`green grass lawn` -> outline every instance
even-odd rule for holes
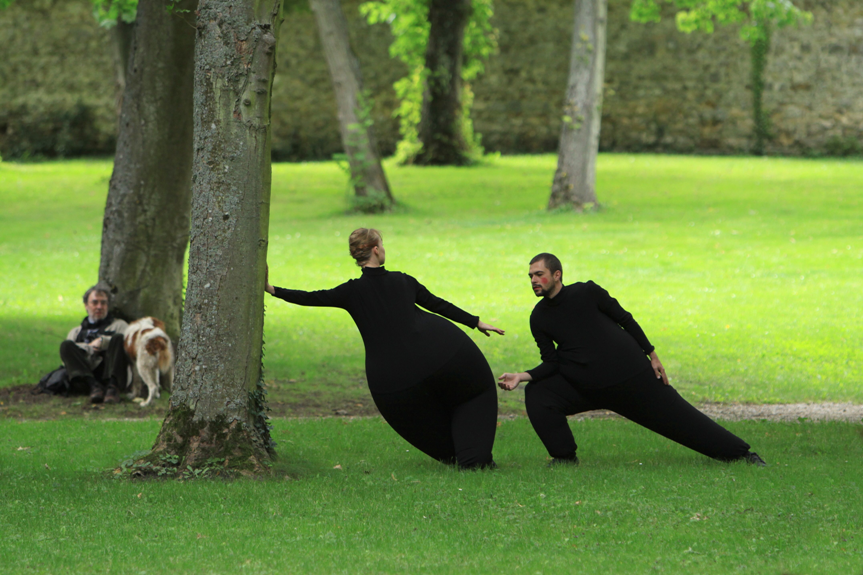
[[[490,472],[458,472],[412,451],[380,418],[355,419],[276,419],[274,431],[281,457],[271,478],[256,481],[134,482],[113,479],[107,471],[134,451],[150,447],[160,421],[0,421],[0,573],[540,573],[859,574],[863,568],[863,446],[859,426],[849,424],[740,422],[729,424],[730,429],[750,441],[770,464],[767,468],[714,462],[620,419],[573,422],[583,462],[579,467],[545,468],[544,450],[524,417],[500,423],[494,455],[501,468]]]
[[[495,372],[532,368],[539,360],[527,320],[535,301],[526,277],[528,259],[542,250],[556,253],[563,261],[565,282],[593,279],[612,293],[639,321],[654,344],[675,385],[689,400],[764,402],[829,401],[862,402],[863,329],[863,165],[860,161],[600,155],[598,167],[599,213],[545,213],[544,208],[556,158],[548,156],[504,157],[472,169],[386,166],[394,192],[403,206],[394,214],[374,216],[345,215],[346,189],[344,174],[332,163],[274,165],[269,262],[274,285],[321,290],[359,275],[347,252],[347,235],[358,226],[380,227],[386,241],[389,268],[413,274],[435,293],[507,330],[507,336],[488,339],[472,332]],[[109,161],[69,161],[38,164],[0,164],[0,387],[33,382],[58,363],[57,344],[84,314],[79,294],[95,281],[98,267],[102,211],[111,169]],[[362,342],[348,315],[340,310],[301,308],[267,297],[265,364],[272,397],[305,412],[331,413],[333,406],[354,406],[362,414],[370,401],[364,385]],[[502,398],[504,411],[519,412],[520,391]]]
[[[109,470],[153,444],[166,400],[161,399],[147,420],[115,420],[139,409],[129,404],[93,411],[79,398],[42,398],[33,406],[0,406],[0,573],[118,572],[123,573],[392,573],[417,572],[846,574],[863,572],[863,438],[858,424],[726,422],[770,463],[767,468],[714,462],[621,419],[573,421],[582,466],[547,469],[544,450],[524,417],[501,420],[495,446],[496,472],[461,473],[430,460],[406,444],[379,418],[273,419],[278,455],[271,476],[258,481],[136,482],[115,479]],[[413,274],[435,293],[508,330],[506,336],[488,339],[471,332],[496,372],[532,367],[538,361],[527,320],[535,299],[526,280],[527,262],[538,251],[552,251],[563,259],[566,282],[592,279],[610,291],[642,323],[680,392],[691,401],[863,401],[861,370],[863,162],[842,161],[602,155],[597,180],[603,211],[585,214],[543,212],[555,163],[552,156],[503,158],[475,169],[387,167],[401,208],[381,217],[346,215],[345,176],[331,163],[274,166],[270,254],[271,279],[277,286],[325,289],[358,275],[345,247],[348,232],[361,225],[381,228],[387,245],[388,267]],[[27,384],[58,364],[57,344],[84,314],[79,297],[97,277],[102,211],[112,165],[104,160],[0,165],[0,389]],[[303,309],[268,297],[265,364],[271,399],[285,413],[369,412],[360,336],[341,310]],[[521,391],[502,396],[502,412],[520,413]]]

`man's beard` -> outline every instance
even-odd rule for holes
[[[553,289],[554,288],[554,284],[552,283],[550,287],[536,286],[540,288],[539,292],[538,292],[534,290],[535,295],[538,297],[548,297],[548,296]]]

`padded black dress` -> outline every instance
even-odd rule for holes
[[[370,391],[378,409],[390,425],[410,443],[433,458],[467,468],[491,465],[497,413],[497,397],[494,378],[486,360],[472,340],[462,331],[445,318],[475,329],[479,318],[432,294],[412,276],[379,268],[362,268],[362,276],[329,290],[307,291],[275,288],[275,296],[291,303],[306,306],[338,307],[348,311],[360,331],[366,351],[366,372]],[[418,305],[434,313],[421,310]]]

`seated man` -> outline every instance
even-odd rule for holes
[[[123,344],[124,331],[128,325],[125,321],[113,318],[109,313],[110,294],[97,285],[90,288],[85,292],[83,299],[87,313],[81,324],[70,331],[66,339],[60,346],[60,357],[67,371],[72,389],[81,389],[90,393],[89,398],[92,403],[119,403],[119,391],[125,387],[126,381],[127,360]]]
[[[530,261],[529,275],[535,295],[543,298],[535,307],[530,318],[531,330],[540,351],[542,363],[534,369],[519,373],[505,373],[499,377],[499,387],[513,391],[522,381],[532,382],[525,388],[525,404],[530,421],[552,458],[552,464],[577,462],[575,441],[565,416],[595,409],[609,409],[655,432],[709,457],[724,461],[742,460],[760,466],[766,465],[757,454],[749,451],[749,444],[722,427],[684,400],[670,385],[664,369],[653,347],[633,317],[606,291],[591,281],[563,286],[561,261],[552,254],[541,253]]]

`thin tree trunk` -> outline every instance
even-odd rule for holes
[[[200,0],[195,64],[193,200],[188,282],[174,388],[168,413],[149,461],[165,461],[165,455],[173,456],[181,468],[210,466],[214,459],[229,469],[246,473],[261,472],[270,456],[271,442],[265,419],[261,377],[264,279],[265,275],[271,184],[271,142],[270,103],[278,33],[281,22],[281,0]]]
[[[370,102],[364,101],[362,77],[359,62],[351,49],[347,24],[339,0],[310,0],[311,8],[315,14],[321,39],[332,80],[336,97],[342,143],[349,161],[352,183],[356,196],[371,198],[378,196],[384,198],[378,205],[382,209],[388,209],[394,201],[383,169],[371,122]]]
[[[763,35],[757,38],[750,46],[751,76],[753,103],[753,133],[754,141],[752,151],[754,155],[761,156],[765,154],[766,143],[770,140],[770,133],[769,116],[763,109],[763,96],[765,85],[765,72],[771,41],[771,29],[769,23],[761,23],[759,27]]]
[[[461,97],[461,72],[464,44],[464,32],[472,10],[470,0],[429,0],[429,15],[430,29],[425,59],[426,69],[426,87],[423,97],[419,136],[422,147],[414,162],[421,165],[464,165],[470,162],[468,145],[462,132],[461,117],[462,112]]]
[[[606,43],[607,0],[575,0],[575,12],[569,76],[559,148],[558,163],[547,209],[570,206],[578,211],[597,203],[595,186],[597,157],[600,131]]]
[[[195,29],[190,15],[196,6],[195,0],[179,0],[177,9],[191,11],[168,13],[163,0],[141,0],[138,5],[136,28],[129,56],[113,174],[110,182],[103,223],[99,277],[113,293],[113,314],[128,320],[150,315],[165,321],[170,336],[178,337],[180,329],[184,259],[188,242],[192,153],[192,97]]]

